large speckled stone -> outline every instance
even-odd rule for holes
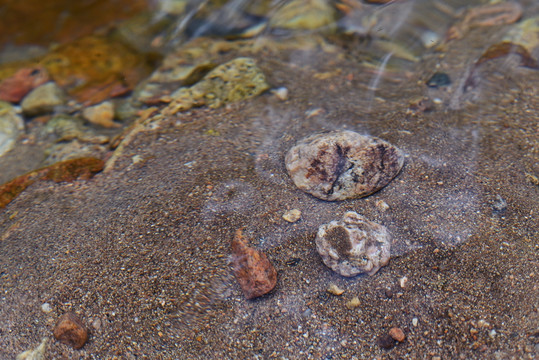
[[[404,156],[400,150],[387,142],[378,138],[362,135],[352,131],[336,131],[309,136],[290,149],[285,158],[285,164],[289,174],[297,187],[306,192],[318,198],[331,201],[362,197],[372,194],[387,185],[400,171],[404,162]]]
[[[317,249],[325,265],[341,275],[349,277],[364,273],[374,275],[380,268],[389,262],[390,256],[391,239],[387,229],[383,226],[368,220],[362,216],[354,212],[347,212],[341,220],[336,220],[321,226],[318,231],[315,241]]]

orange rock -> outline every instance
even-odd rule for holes
[[[103,160],[89,157],[68,160],[57,163],[47,167],[32,171],[26,174],[20,176],[0,186],[0,209],[6,206],[17,196],[29,186],[39,180],[51,180],[57,182],[69,182],[78,179],[86,180],[90,178],[95,174],[103,169],[104,165]]]
[[[138,53],[119,41],[100,36],[86,36],[75,41],[58,47],[41,59],[40,64],[46,68],[54,81],[78,101],[86,105],[99,103],[109,98],[122,95],[134,88],[138,83],[150,73],[151,69],[144,55]]]
[[[0,100],[16,103],[20,102],[24,96],[36,87],[43,84],[49,80],[48,72],[41,66],[35,66],[33,67],[27,67],[17,70],[13,75],[3,79],[0,83]]]
[[[59,319],[54,329],[53,333],[55,338],[59,341],[63,343],[71,346],[76,349],[82,348],[88,339],[88,332],[86,328],[82,322],[76,314],[72,312],[69,312],[62,315]]]
[[[82,116],[92,124],[101,126],[107,128],[117,128],[122,125],[113,121],[114,117],[114,104],[108,100],[97,105],[86,107],[82,112]]]
[[[253,248],[248,246],[247,242],[242,235],[242,230],[238,229],[234,238],[231,243],[233,259],[232,263],[234,273],[241,287],[246,298],[251,299],[261,296],[269,292],[275,287],[277,280],[277,272],[265,254]]]
[[[401,329],[397,327],[394,327],[390,329],[389,334],[391,337],[392,338],[397,341],[400,342],[404,341],[406,337],[404,333]]]
[[[92,33],[97,29],[110,28],[120,20],[129,18],[152,7],[152,2],[145,0],[101,0],[83,1],[61,0],[46,1],[40,0],[27,0],[23,1],[2,1],[2,20],[0,24],[0,43],[1,47],[6,44],[34,44],[47,46],[51,43],[65,43]]]

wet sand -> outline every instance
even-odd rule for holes
[[[110,171],[73,184],[35,183],[0,212],[0,358],[11,359],[24,350],[36,347],[44,336],[51,339],[46,358],[55,359],[418,359],[535,359],[539,354],[538,223],[539,187],[532,179],[539,174],[538,71],[517,67],[503,59],[493,60],[481,67],[481,80],[475,89],[459,94],[458,85],[466,75],[465,65],[481,54],[482,47],[463,52],[478,33],[448,50],[442,61],[435,54],[408,69],[383,78],[376,93],[369,90],[374,74],[340,49],[335,54],[316,49],[283,52],[261,51],[254,56],[273,87],[286,86],[290,98],[283,102],[270,93],[216,110],[200,108],[163,120],[152,129],[138,133],[123,149]],[[406,153],[404,169],[388,186],[367,198],[337,202],[321,201],[297,189],[286,173],[283,160],[287,150],[301,138],[314,132],[345,128],[385,139]],[[394,240],[391,262],[373,276],[341,277],[323,265],[313,243],[317,228],[351,210],[387,227]],[[230,242],[240,226],[252,245],[268,254],[278,272],[278,285],[270,294],[255,300],[245,300],[230,268]],[[53,324],[66,311],[77,312],[90,329],[90,341],[80,350],[74,350],[52,339]],[[424,86],[439,61],[453,80],[452,88],[435,90]],[[409,104],[425,94],[444,101],[426,112],[409,113]],[[378,340],[394,326],[403,329],[407,339],[384,350]],[[302,219],[292,225],[281,218],[285,210],[301,209]],[[333,283],[346,290],[338,297],[325,290]],[[345,304],[357,296],[361,305],[350,310]],[[40,308],[48,302],[53,310],[46,315]],[[376,203],[381,200],[390,206],[385,212]],[[332,73],[321,80],[319,73]]]

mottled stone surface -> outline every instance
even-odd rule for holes
[[[253,97],[261,93],[269,88],[265,76],[252,58],[243,57],[239,57],[217,67],[208,73],[201,81],[190,87],[182,87],[171,95],[171,102],[164,111],[168,114],[172,114],[195,107],[206,105],[211,108],[217,108],[230,103],[239,101]]]
[[[391,239],[389,234],[385,227],[366,219],[360,215],[354,212],[347,212],[341,220],[322,225],[319,229],[315,240],[317,249],[325,265],[341,275],[349,277],[364,273],[374,275],[380,268],[389,262],[390,255]]]
[[[65,104],[66,96],[61,88],[53,82],[48,82],[35,88],[22,100],[21,105],[22,110],[25,115],[32,116],[53,112],[55,107]]]
[[[54,337],[59,341],[63,343],[71,346],[76,349],[82,348],[88,339],[88,332],[85,326],[80,319],[74,312],[69,312],[62,315],[59,319],[54,329]]]
[[[372,194],[387,185],[400,171],[404,162],[404,156],[400,150],[387,142],[378,138],[362,135],[352,131],[335,131],[310,136],[302,140],[289,150],[285,158],[285,164],[289,174],[297,187],[306,192],[318,198],[329,201],[363,197]]]
[[[265,254],[253,248],[248,246],[247,242],[244,238],[241,230],[238,230],[231,244],[233,260],[232,261],[234,273],[241,287],[246,298],[251,299],[261,296],[269,292],[275,287],[277,280],[277,272]]]

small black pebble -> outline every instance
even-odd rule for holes
[[[293,267],[299,264],[301,260],[300,258],[291,258],[285,262],[287,266]]]
[[[389,334],[385,334],[378,337],[377,342],[378,346],[379,346],[384,349],[390,349],[396,345],[396,342]]]
[[[393,290],[392,292],[391,288],[386,288],[385,291],[385,296],[389,299],[391,299],[393,296]]]
[[[436,72],[438,73],[434,73],[432,77],[426,82],[427,86],[431,87],[432,88],[436,88],[450,85],[451,81],[448,75],[444,73]]]

